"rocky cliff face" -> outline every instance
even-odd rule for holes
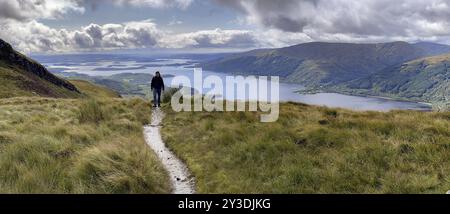
[[[38,77],[47,81],[57,86],[62,87],[75,92],[79,92],[77,88],[74,85],[67,81],[57,77],[48,71],[45,67],[38,63],[30,59],[14,50],[11,45],[1,39],[0,40],[0,62],[3,62],[9,65],[17,67],[31,74],[38,76]]]

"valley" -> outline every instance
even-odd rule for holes
[[[307,87],[305,91],[309,93],[332,92],[364,96],[383,96],[398,99],[433,103],[436,110],[448,110],[450,87],[449,79],[450,73],[446,64],[450,47],[432,43],[411,43],[401,42],[370,44],[331,43],[312,42],[284,48],[256,50],[240,53],[203,63],[203,68],[232,74],[253,75],[278,75],[283,81],[291,83],[299,83]]]
[[[162,110],[165,116],[162,122],[151,126],[152,109],[146,93],[153,69],[161,69],[168,80],[177,75],[186,75],[191,66],[184,63],[154,59],[153,63],[164,63],[143,73],[139,70],[112,71],[103,75],[87,75],[92,70],[84,70],[87,66],[93,70],[99,66],[87,61],[70,63],[64,61],[63,70],[55,71],[54,64],[46,67],[6,47],[7,53],[0,54],[0,79],[3,88],[0,97],[0,193],[50,193],[163,194],[177,192],[170,173],[165,164],[147,144],[152,144],[157,129],[161,131],[162,142],[172,154],[185,164],[195,180],[195,187],[189,186],[189,192],[210,193],[444,193],[450,184],[449,172],[450,136],[450,113],[425,111],[416,103],[400,102],[378,98],[368,98],[326,93],[311,95],[301,95],[295,92],[301,87],[297,84],[282,83],[279,121],[272,123],[260,123],[261,112],[174,112],[170,103],[170,93],[165,94]],[[412,74],[426,70],[425,77],[445,77],[446,73],[439,72],[447,62],[447,57],[432,57],[404,64],[396,75],[380,74],[389,76],[391,80],[408,79],[405,87],[415,87],[418,82]],[[375,80],[387,78],[375,76],[371,83],[380,87],[386,82]],[[63,72],[64,69],[83,71],[87,73]],[[209,75],[227,75],[223,73],[206,71]],[[192,59],[184,59],[192,65],[199,62]],[[8,58],[11,54],[15,56],[13,61]],[[108,72],[97,68],[95,72]],[[131,61],[122,61],[116,64],[127,63]],[[39,87],[25,87],[33,84]],[[433,90],[428,93],[437,95]],[[105,61],[109,64],[115,61]]]
[[[184,76],[193,81],[194,77],[193,68],[200,62],[208,61],[212,58],[217,58],[217,55],[187,56],[177,56],[179,55],[159,57],[144,55],[104,55],[91,55],[83,56],[75,55],[53,56],[35,56],[39,60],[45,62],[45,66],[53,73],[64,78],[71,79],[81,79],[90,81],[113,89],[125,97],[144,97],[150,99],[150,95],[149,81],[156,70],[160,70],[169,87],[174,77],[180,76]],[[427,104],[412,102],[406,102],[387,99],[380,97],[367,97],[366,95],[352,96],[352,94],[328,93],[302,94],[297,91],[305,89],[304,85],[297,83],[288,83],[282,82],[280,85],[280,101],[285,102],[293,101],[315,105],[350,109],[361,111],[367,110],[382,111],[388,111],[396,109],[405,109],[425,111],[430,111],[431,107]],[[129,67],[133,68],[146,61],[153,67],[136,70],[105,70],[99,71],[99,68],[107,68],[111,65],[119,66],[124,69]],[[221,78],[224,83],[230,74],[205,70],[203,70],[203,79],[212,76]],[[224,93],[225,99],[236,99],[232,96]],[[232,87],[229,83],[225,87]],[[64,61],[61,65],[60,60]]]

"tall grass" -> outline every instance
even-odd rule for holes
[[[80,106],[77,117],[80,123],[94,123],[98,124],[105,119],[108,114],[102,107],[98,102],[97,100],[93,99],[88,99],[90,100],[83,101],[81,105]]]
[[[450,113],[442,113],[403,111],[395,111],[387,113],[373,112],[355,112],[346,110],[309,106],[293,103],[286,103],[281,105],[279,121],[272,123],[259,123],[259,113],[247,112],[188,112],[176,113],[168,109],[162,132],[164,140],[175,153],[185,160],[195,176],[199,193],[445,193],[450,187],[450,117]]]
[[[0,193],[169,193],[171,189],[167,174],[155,155],[147,146],[144,141],[142,131],[143,124],[148,123],[150,116],[150,104],[140,99],[63,100],[36,98],[0,99]]]

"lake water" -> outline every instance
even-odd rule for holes
[[[108,76],[123,73],[143,73],[154,74],[155,71],[161,71],[162,75],[178,76],[182,75],[187,77],[192,80],[194,76],[193,73],[194,69],[192,68],[197,59],[191,59],[184,57],[183,59],[177,58],[158,58],[139,55],[121,55],[117,54],[111,55],[82,55],[65,55],[43,56],[32,56],[47,67],[50,71],[59,72],[74,72],[94,76]],[[280,83],[280,101],[284,102],[287,101],[299,102],[314,105],[344,108],[355,110],[363,110],[388,111],[398,109],[418,110],[425,111],[430,110],[430,106],[421,103],[397,101],[388,99],[369,97],[352,96],[335,93],[301,94],[295,92],[303,88],[300,84],[294,84]],[[213,75],[217,76],[224,80],[227,75],[211,71],[203,71],[203,78]],[[165,79],[167,86],[174,77],[169,77]]]

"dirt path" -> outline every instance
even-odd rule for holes
[[[170,177],[173,188],[173,194],[195,194],[195,189],[194,180],[191,176],[185,164],[178,158],[167,148],[162,139],[160,129],[161,131],[161,126],[162,120],[164,116],[163,112],[159,109],[153,110],[152,119],[151,125],[145,126],[144,129],[145,139],[147,143],[155,152],[161,161],[168,172]]]

